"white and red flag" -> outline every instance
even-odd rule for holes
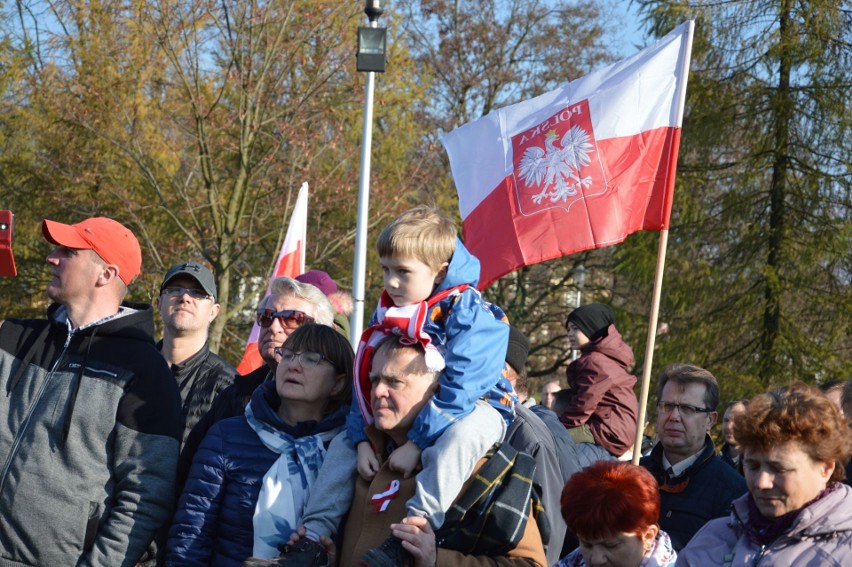
[[[269,292],[272,280],[278,277],[285,276],[294,278],[304,272],[305,262],[308,192],[308,183],[304,182],[299,191],[291,216],[290,223],[277,260],[266,290],[266,296]],[[242,359],[237,368],[238,374],[245,375],[260,367],[263,361],[258,350],[258,344],[260,327],[254,322]]]
[[[688,21],[638,54],[530,100],[502,108],[454,130],[441,140],[447,149],[458,194],[466,247],[479,258],[482,267],[479,288],[520,267],[585,250],[616,244],[637,230],[666,230],[669,224],[693,26]]]

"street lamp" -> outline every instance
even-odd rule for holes
[[[365,12],[369,20],[369,26],[362,26],[358,27],[357,71],[362,72],[385,72],[387,30],[383,27],[378,27],[378,19],[383,12],[380,0],[366,0]]]
[[[571,270],[574,280],[574,284],[577,289],[576,294],[575,308],[580,307],[582,299],[582,291],[585,285],[586,275],[590,272],[581,264]]]
[[[370,180],[373,110],[373,105],[375,82],[375,72],[385,72],[386,29],[378,27],[378,20],[383,12],[380,0],[365,0],[365,11],[370,25],[358,27],[358,44],[356,60],[356,67],[358,71],[367,73],[366,79],[359,182],[354,266],[353,273],[353,291],[354,307],[350,322],[350,342],[355,350],[361,337],[363,325],[365,290],[366,252],[369,205],[369,184]]]

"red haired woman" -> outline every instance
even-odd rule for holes
[[[580,546],[553,567],[661,567],[673,566],[677,557],[667,534],[659,529],[658,520],[660,507],[658,483],[646,469],[626,462],[612,461],[599,461],[572,476],[562,490],[561,511],[568,527],[579,539]]]

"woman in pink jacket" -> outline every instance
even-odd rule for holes
[[[789,387],[757,396],[749,403],[747,412],[734,419],[734,434],[741,445],[743,468],[749,492],[733,502],[731,516],[709,521],[679,554],[677,565],[702,567],[717,566],[752,566],[767,567],[812,566],[827,567],[852,565],[852,489],[841,482],[845,478],[844,466],[852,452],[852,431],[836,406],[817,389],[797,382]]]

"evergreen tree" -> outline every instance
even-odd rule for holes
[[[661,362],[679,360],[706,366],[724,380],[723,393],[733,398],[797,379],[814,382],[848,377],[852,368],[852,298],[850,262],[852,255],[852,173],[852,119],[846,102],[852,81],[852,32],[849,3],[832,0],[738,0],[730,2],[641,0],[641,7],[653,32],[659,36],[687,18],[697,20],[674,205],[661,319],[669,323],[670,333],[661,346]],[[649,239],[636,239],[618,251],[623,288],[637,288],[635,279],[647,277]]]

